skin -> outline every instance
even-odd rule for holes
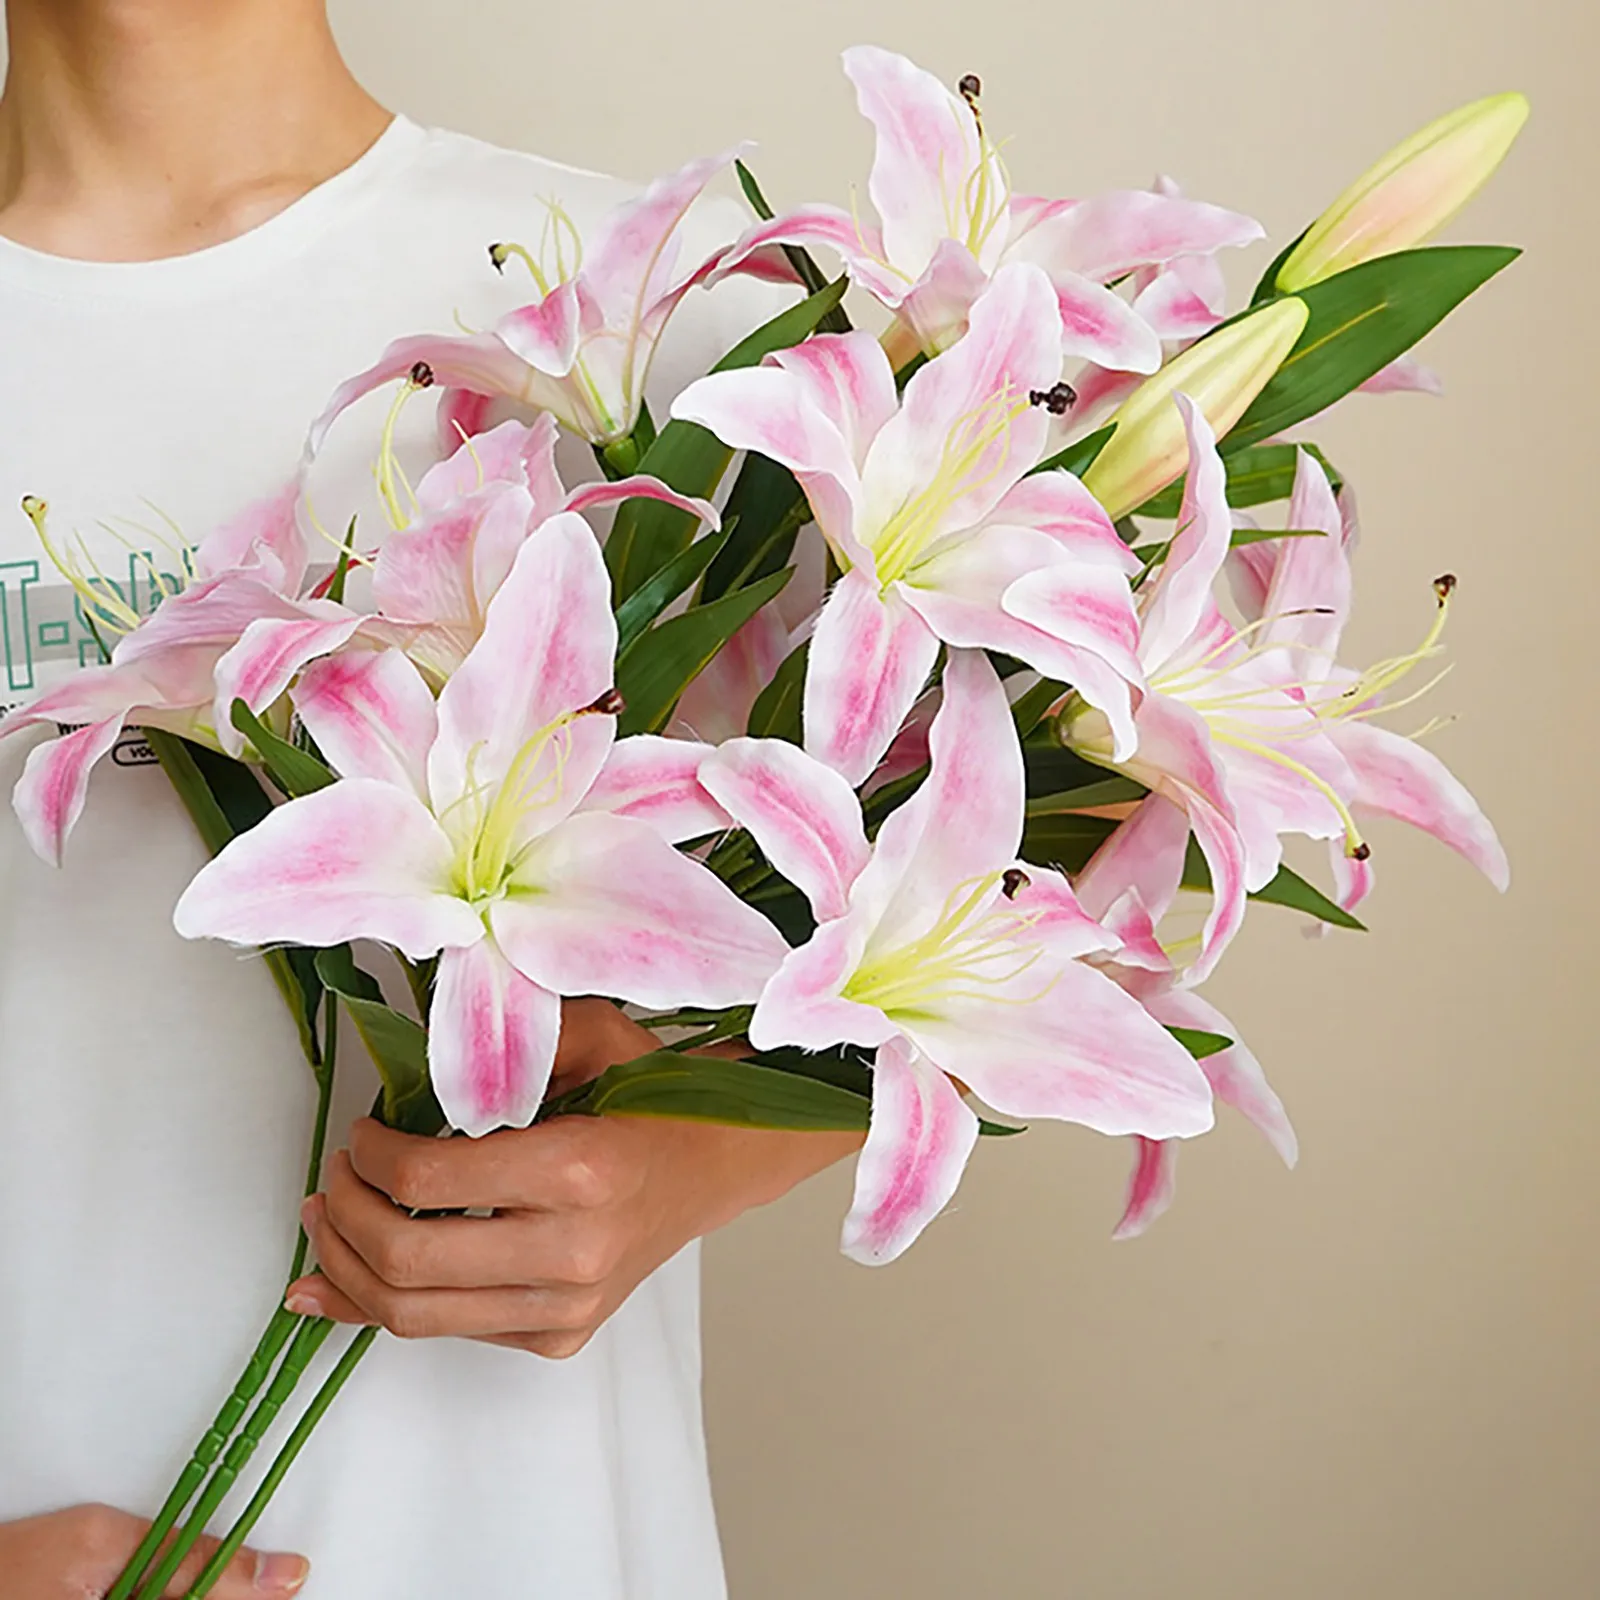
[[[422,1141],[361,1121],[328,1165],[325,1191],[307,1203],[306,1220],[323,1274],[291,1286],[290,1304],[347,1322],[378,1322],[400,1337],[469,1336],[552,1359],[574,1355],[649,1273],[685,1246],[859,1148],[859,1135],[776,1133],[652,1119],[573,1119],[478,1140]],[[0,235],[47,253],[103,261],[155,260],[221,243],[258,225],[358,158],[382,132],[390,115],[358,85],[339,55],[320,0],[6,0],[10,66],[0,105]],[[0,1566],[9,1600],[89,1600],[110,1585],[147,1524],[106,1506],[81,1506],[0,1526]],[[652,1037],[601,1000],[568,1004],[557,1066],[559,1083],[572,1084],[652,1047]],[[302,1557],[243,1551],[214,1592],[217,1600],[295,1593],[310,1571]],[[412,1219],[409,1211],[493,1208],[493,1217]],[[183,1570],[167,1593],[180,1594],[204,1554]]]

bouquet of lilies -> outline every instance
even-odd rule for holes
[[[1375,167],[1271,263],[1246,309],[1229,312],[1221,258],[1262,236],[1248,217],[1157,187],[1062,201],[1015,195],[970,77],[954,91],[897,54],[862,47],[844,61],[878,143],[865,206],[773,212],[737,153],[695,163],[647,188],[586,239],[553,207],[542,251],[495,243],[494,267],[530,271],[533,292],[487,333],[405,336],[338,391],[309,432],[308,461],[353,400],[396,386],[375,469],[391,529],[319,552],[300,479],[203,540],[151,616],[133,615],[26,504],[108,654],[3,726],[62,728],[32,751],[14,803],[32,846],[55,861],[84,805],[90,770],[128,724],[144,728],[215,853],[175,908],[179,934],[260,947],[297,1019],[322,1095],[309,1176],[315,1188],[341,1011],[351,1016],[382,1078],[381,1116],[410,1132],[481,1136],[557,1114],[660,1115],[866,1132],[842,1246],[868,1264],[898,1256],[951,1199],[977,1138],[1056,1118],[1135,1141],[1120,1235],[1139,1233],[1170,1202],[1178,1143],[1207,1131],[1220,1098],[1294,1163],[1291,1123],[1236,1029],[1198,994],[1256,899],[1349,929],[1373,878],[1367,819],[1391,816],[1431,832],[1504,888],[1506,858],[1474,799],[1426,747],[1381,720],[1416,697],[1402,679],[1435,661],[1455,579],[1437,579],[1415,647],[1364,668],[1340,660],[1356,533],[1352,494],[1321,450],[1285,436],[1355,390],[1431,389],[1408,350],[1516,251],[1419,245],[1488,178],[1527,115],[1519,95],[1489,98],[1434,123]],[[160,1594],[332,1327],[281,1309],[112,1597]],[[796,300],[675,397],[659,430],[642,397],[657,340],[678,302],[736,273],[797,285]],[[629,1003],[670,1042],[567,1093],[547,1094],[565,996]],[[676,261],[680,224],[705,186],[734,165],[756,220],[704,261]],[[204,1595],[374,1334],[364,1328],[336,1364],[192,1595]],[[441,457],[413,487],[395,460],[394,418],[426,390],[437,400]],[[569,489],[555,469],[561,429],[593,445],[598,481]],[[1329,842],[1328,893],[1283,863],[1291,835]],[[407,981],[380,984],[375,951]],[[742,1058],[691,1051],[739,1040]],[[604,539],[587,514],[615,508]]]

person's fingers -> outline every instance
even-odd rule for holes
[[[616,1125],[627,1120],[575,1117],[563,1117],[523,1130],[504,1129],[481,1138],[430,1139],[399,1133],[369,1119],[359,1120],[350,1131],[349,1154],[355,1174],[408,1210],[522,1209],[537,1210],[590,1209],[608,1204],[639,1180],[637,1164],[629,1158],[630,1131]]]
[[[565,1000],[562,1005],[562,1020],[552,1074],[552,1088],[557,1093],[588,1081],[618,1062],[629,1060],[659,1047],[657,1038],[609,1001],[594,996]]]
[[[264,1553],[246,1549],[236,1553],[210,1592],[213,1600],[266,1600],[267,1596],[286,1597],[298,1593],[309,1577],[309,1564],[303,1557],[285,1553]],[[218,1540],[207,1537],[200,1539],[164,1592],[165,1600],[177,1600],[187,1593],[209,1562],[217,1547]]]
[[[285,1292],[285,1308],[298,1315],[324,1318],[337,1323],[355,1325],[377,1325],[378,1319],[365,1311],[321,1274],[311,1274],[294,1281]]]
[[[62,1542],[96,1594],[110,1588],[147,1533],[149,1522],[110,1506],[88,1504],[59,1514]],[[243,1549],[234,1556],[211,1592],[216,1600],[263,1600],[294,1595],[304,1586],[310,1570],[308,1562],[299,1555]],[[162,1594],[175,1598],[186,1593],[211,1559],[219,1541],[204,1536],[186,1558]]]
[[[304,1215],[323,1275],[367,1316],[401,1338],[470,1337],[525,1332],[561,1332],[590,1327],[603,1317],[604,1293],[599,1284],[559,1288],[399,1289],[382,1281],[329,1223],[321,1196],[308,1201]],[[315,1280],[295,1288],[295,1298],[316,1298]]]
[[[325,1192],[327,1220],[381,1280],[396,1288],[470,1288],[551,1286],[606,1277],[612,1265],[588,1236],[601,1230],[586,1226],[587,1216],[576,1213],[506,1211],[489,1218],[467,1217],[413,1218],[357,1175],[346,1152],[340,1151],[330,1160]]]

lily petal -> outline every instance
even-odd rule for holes
[[[292,693],[295,709],[316,744],[335,771],[345,778],[367,778],[389,783],[426,801],[426,757],[438,730],[434,699],[416,667],[398,649],[327,657],[306,667]]]
[[[1207,203],[1136,190],[1111,191],[1082,200],[1041,207],[1025,200],[1016,203],[1029,225],[1013,242],[1012,253],[1048,266],[1068,268],[1103,284],[1143,267],[1160,264],[1188,255],[1210,255],[1221,249],[1246,245],[1264,237],[1264,231],[1255,220]]]
[[[1433,753],[1412,740],[1366,721],[1341,720],[1331,723],[1329,733],[1355,773],[1357,814],[1363,812],[1398,819],[1433,835],[1479,869],[1498,890],[1508,889],[1510,876],[1509,861],[1493,827],[1472,795]]]
[[[672,417],[700,424],[733,449],[754,450],[792,471],[800,481],[824,534],[857,566],[871,566],[871,558],[855,536],[856,509],[860,498],[859,476],[851,445],[837,419],[820,405],[811,375],[822,358],[813,358],[810,372],[800,373],[775,364],[710,375],[690,384],[672,403]],[[834,352],[834,365],[868,367],[874,360],[887,371],[887,360],[870,334],[824,335],[812,343],[842,341],[848,347]]]
[[[561,1021],[560,997],[525,978],[505,957],[490,937],[470,947],[446,950],[441,957],[429,1015],[428,1046],[429,1076],[449,1124],[468,1135],[481,1136],[501,1127],[523,1128],[532,1122],[545,1095],[553,1065]]]
[[[477,942],[485,934],[480,916],[452,891],[452,844],[420,801],[390,783],[351,778],[293,801],[271,812],[256,827],[234,839],[189,885],[174,911],[174,926],[183,938],[217,938],[248,946],[287,942],[326,948],[354,938],[371,938],[394,946],[414,960]]]
[[[872,576],[857,567],[840,579],[822,612],[811,645],[803,701],[804,744],[807,752],[842,774],[853,786],[864,782],[887,749],[920,694],[937,657],[939,640],[896,590],[881,595]]]
[[[897,1037],[899,1031],[879,1009],[844,998],[841,992],[858,966],[863,952],[866,918],[858,914],[822,924],[807,943],[789,952],[763,989],[748,1031],[751,1044],[760,1051],[790,1045],[813,1050],[825,1049],[842,1042],[875,1048]]]
[[[431,371],[434,381],[449,388],[484,395],[504,395],[516,399],[525,396],[531,375],[529,366],[492,333],[459,336],[423,334],[392,341],[372,366],[339,386],[309,431],[305,450],[309,456],[319,452],[335,419],[356,400],[392,381],[408,375],[420,362]]]
[[[844,52],[845,71],[857,90],[858,107],[876,130],[876,150],[867,190],[881,220],[885,255],[904,270],[917,274],[931,258],[938,243],[949,235],[951,198],[961,196],[980,159],[980,142],[974,113],[936,77],[898,54],[873,46],[856,46]]]
[[[1226,1016],[1199,996],[1184,990],[1171,990],[1145,1000],[1147,1008],[1161,1023],[1216,1033],[1236,1040],[1230,1047],[1201,1059],[1200,1066],[1218,1099],[1247,1117],[1290,1169],[1298,1161],[1298,1141],[1281,1100],[1271,1087],[1258,1060],[1237,1037],[1237,1031]]]
[[[524,540],[510,574],[488,606],[482,637],[442,691],[439,702],[439,736],[429,756],[429,788],[435,808],[442,812],[473,785],[498,784],[535,741],[544,741],[536,769],[522,774],[529,793],[540,792],[539,821],[551,826],[579,802],[602,765],[614,735],[614,717],[598,714],[578,715],[612,687],[617,631],[610,605],[610,579],[593,532],[578,514],[563,512]]]
[[[1077,1122],[1107,1134],[1141,1134],[1154,1138],[1190,1137],[1207,1131],[1213,1124],[1210,1088],[1192,1056],[1130,995],[1102,973],[1081,962],[1068,960],[1048,969],[1041,963],[981,995],[945,995],[902,1029],[930,1060],[969,1086],[990,1106],[1019,1118],[1044,1117]]]
[[[583,812],[604,812],[645,822],[670,845],[726,829],[733,821],[700,780],[703,764],[712,751],[710,746],[695,741],[651,735],[635,735],[614,743],[597,777],[578,809]]]
[[[88,782],[94,765],[116,744],[124,725],[124,716],[118,714],[48,741],[31,751],[13,793],[13,805],[29,845],[40,858],[51,865],[60,866],[65,842],[81,816],[86,802]]]
[[[247,625],[237,644],[225,652],[216,663],[213,721],[222,750],[236,757],[243,752],[244,738],[232,724],[233,701],[242,699],[252,712],[261,712],[279,698],[302,667],[319,657],[330,654],[348,642],[362,622],[360,615],[325,601],[307,603],[307,609],[317,608],[316,614],[292,618],[259,618]]]
[[[898,1038],[880,1047],[875,1060],[870,1134],[857,1162],[853,1205],[843,1229],[842,1252],[865,1265],[882,1265],[901,1255],[952,1199],[978,1136],[978,1120],[948,1078]]]
[[[1174,537],[1159,570],[1146,585],[1140,656],[1150,671],[1165,663],[1196,631],[1211,601],[1212,585],[1229,551],[1233,529],[1226,497],[1226,475],[1209,422],[1188,397],[1177,393],[1173,398],[1183,418],[1188,441],[1190,465]]]
[[[679,853],[643,822],[597,813],[571,815],[528,850],[513,878],[512,891],[489,912],[493,930],[508,958],[530,979],[562,994],[601,994],[651,1007],[694,1005],[721,1007],[754,1002],[788,950],[772,923],[742,902],[703,866]]]
[[[1171,1206],[1176,1186],[1177,1141],[1153,1140],[1137,1136],[1133,1140],[1135,1148],[1135,1160],[1128,1187],[1123,1214],[1111,1237],[1119,1241],[1139,1236]]]
[[[1168,912],[1180,888],[1190,830],[1189,820],[1181,808],[1159,794],[1145,798],[1097,850],[1074,884],[1079,900],[1089,914],[1102,919],[1129,890],[1134,890],[1151,920],[1158,921]]]
[[[739,824],[749,831],[776,870],[803,891],[819,921],[830,921],[846,914],[850,889],[871,855],[854,790],[840,774],[783,740],[740,738],[725,742],[700,767],[700,780]]]
[[[514,354],[541,372],[554,377],[564,377],[570,372],[576,359],[584,326],[582,286],[578,281],[570,280],[556,285],[536,303],[520,307],[499,320],[494,333]]]

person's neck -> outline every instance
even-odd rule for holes
[[[0,235],[51,253],[97,260],[147,260],[190,252],[245,233],[354,161],[383,132],[390,115],[359,86],[340,56],[319,0],[8,0],[9,65],[0,106]]]

